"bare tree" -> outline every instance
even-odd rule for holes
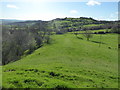
[[[83,34],[87,39],[88,42],[90,39],[91,37],[92,39],[93,35],[91,31],[89,30],[85,30],[84,34]]]

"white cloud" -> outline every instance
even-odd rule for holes
[[[38,15],[34,14],[29,15],[21,14],[20,16],[16,17],[15,18],[19,20],[42,20],[46,21],[51,20],[57,18],[65,18],[67,16],[65,15],[60,14],[62,15],[59,14],[55,14],[49,13],[51,14],[36,14]]]
[[[9,8],[13,8],[18,9],[18,7],[14,5],[8,4],[7,7]]]
[[[79,12],[76,10],[71,10],[70,12],[71,14],[75,14]]]
[[[97,1],[93,0],[89,0],[86,4],[89,6],[100,5],[101,5],[101,3]]]

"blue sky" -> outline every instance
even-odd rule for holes
[[[56,18],[73,17],[91,17],[98,20],[117,20],[118,18],[118,2],[99,2],[95,0],[90,0],[86,2],[43,2],[37,1],[39,2],[32,0],[34,1],[28,2],[1,2],[2,6],[2,13],[0,17],[0,18],[7,19],[11,19],[28,20],[51,20]]]

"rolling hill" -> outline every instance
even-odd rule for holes
[[[118,46],[117,48],[118,42],[118,34],[103,34],[101,37],[102,43],[100,47],[99,46],[100,39],[100,35],[95,35],[88,41],[80,34],[77,36],[80,38],[76,38],[75,34],[67,33],[66,34],[58,35],[51,35],[52,41],[50,44],[46,44],[42,47],[36,50],[31,54],[27,56],[25,56],[21,59],[15,62],[10,63],[4,66],[3,67],[3,88],[118,88]]]

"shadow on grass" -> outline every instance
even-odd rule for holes
[[[105,44],[105,43],[97,41],[92,41],[90,42],[97,43]]]
[[[83,38],[77,36],[77,38],[83,40]]]

